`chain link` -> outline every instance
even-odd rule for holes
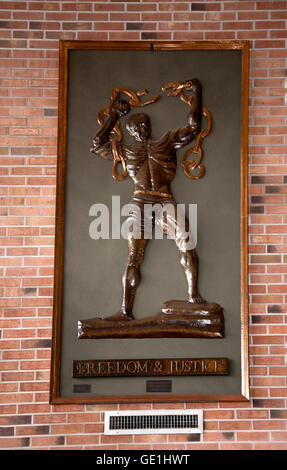
[[[203,155],[203,151],[202,147],[204,139],[209,135],[211,128],[211,117],[209,111],[203,106],[203,115],[207,121],[207,128],[200,131],[196,138],[196,141],[194,146],[188,148],[184,154],[181,161],[181,165],[186,176],[190,178],[195,180],[199,179],[204,175],[205,171],[205,167],[201,163]],[[187,160],[188,157],[193,154],[198,156],[195,159]],[[199,172],[195,174],[192,172],[198,168]]]

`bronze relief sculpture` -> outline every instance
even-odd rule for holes
[[[125,145],[122,141],[122,134],[119,121],[130,112],[132,107],[142,107],[156,102],[161,96],[157,95],[148,100],[141,102],[141,97],[146,94],[146,90],[135,92],[127,88],[118,87],[112,90],[110,104],[98,114],[100,129],[94,138],[91,152],[107,160],[113,161],[112,172],[114,180],[121,181],[128,175],[134,183],[134,190],[131,202],[137,210],[129,212],[130,225],[138,227],[137,231],[133,231],[127,236],[128,248],[128,260],[123,277],[123,297],[121,309],[110,316],[103,318],[95,318],[79,321],[78,330],[78,338],[142,338],[173,337],[214,338],[224,336],[224,320],[222,308],[219,304],[205,301],[198,292],[198,256],[187,235],[189,231],[189,222],[187,218],[182,219],[178,217],[176,202],[172,194],[171,185],[176,173],[176,151],[188,145],[195,139],[195,144],[187,148],[181,160],[181,165],[185,174],[191,179],[200,179],[204,174],[204,167],[201,162],[202,158],[202,142],[211,130],[211,119],[208,110],[202,106],[202,88],[198,79],[194,78],[183,82],[172,82],[162,87],[163,91],[170,90],[168,96],[177,96],[189,106],[188,121],[186,126],[180,129],[166,132],[159,140],[152,140],[151,135],[151,124],[149,116],[142,112],[130,116],[126,127],[133,140],[133,144]],[[164,303],[161,309],[157,314],[140,319],[135,319],[133,313],[133,303],[140,280],[140,267],[144,260],[145,250],[150,237],[146,237],[144,228],[147,223],[161,228],[164,233],[173,239],[179,251],[180,261],[186,277],[188,300],[170,300]],[[145,212],[145,205],[156,205],[163,207],[167,205],[174,210],[170,212],[161,212],[159,216]],[[207,125],[206,129],[202,128],[202,116],[206,117]],[[120,99],[121,94],[125,95],[129,99]],[[118,172],[121,163],[122,173]]]

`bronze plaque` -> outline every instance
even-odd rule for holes
[[[248,191],[248,41],[148,42],[142,41],[60,41],[59,58],[59,111],[53,335],[50,404],[80,403],[191,402],[244,401],[248,400],[248,267],[247,238]],[[176,218],[181,204],[187,210]],[[127,228],[135,229],[134,236],[127,232]],[[194,233],[189,234],[187,218]],[[148,238],[142,237],[146,224]]]
[[[161,393],[170,393],[172,390],[172,380],[147,380],[146,383],[146,392]]]
[[[100,377],[147,376],[181,376],[204,375],[228,375],[228,358],[199,358],[177,359],[130,359],[108,360],[73,360],[73,378]]]

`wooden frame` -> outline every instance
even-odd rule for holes
[[[249,46],[248,41],[236,41],[174,42],[105,42],[83,41],[60,41],[59,70],[59,113],[58,146],[57,185],[56,214],[55,272],[54,277],[53,330],[52,347],[50,404],[119,403],[156,402],[184,402],[245,401],[249,399],[248,350],[248,264],[247,251],[248,243],[247,234],[248,196],[247,191],[248,179],[248,78]],[[112,50],[116,49],[125,50],[148,50],[152,49],[157,51],[168,50],[222,51],[235,50],[241,51],[241,170],[240,183],[241,187],[240,204],[241,272],[240,276],[241,284],[241,393],[228,395],[222,394],[160,394],[101,396],[60,396],[61,332],[62,313],[61,309],[63,281],[63,253],[64,231],[64,208],[65,186],[67,116],[68,97],[67,93],[68,73],[68,54],[70,50],[84,50]]]

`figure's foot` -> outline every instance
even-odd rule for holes
[[[134,318],[132,314],[128,314],[128,313],[122,310],[120,310],[115,314],[108,317],[103,318],[104,321],[129,321],[134,320]]]
[[[189,298],[189,302],[194,303],[198,303],[203,304],[201,303],[206,303],[206,299],[205,301],[197,291],[196,293]]]

